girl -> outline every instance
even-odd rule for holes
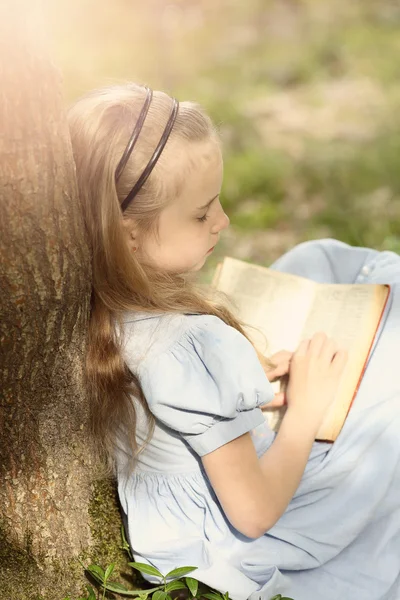
[[[351,247],[333,240],[310,242],[296,247],[272,267],[326,282],[391,282],[391,301],[357,398],[337,441],[332,445],[312,441],[331,402],[348,357],[322,333],[302,343],[293,355],[283,351],[272,358],[276,366],[262,360],[229,310],[202,292],[191,279],[209,257],[229,221],[218,200],[222,181],[222,160],[218,137],[208,117],[192,102],[179,103],[165,94],[130,84],[93,92],[73,105],[69,117],[80,194],[93,253],[93,291],[86,373],[91,387],[94,432],[101,444],[115,460],[119,493],[135,558],[152,564],[164,573],[179,566],[196,565],[195,577],[238,600],[266,600],[278,593],[291,595],[296,600],[347,600],[357,597],[367,600],[400,599],[400,384],[396,372],[400,326],[400,259],[393,253]],[[278,435],[270,431],[259,407],[274,400],[270,379],[289,372],[288,409]]]

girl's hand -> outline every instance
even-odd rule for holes
[[[295,411],[313,422],[317,429],[334,399],[340,383],[341,376],[347,363],[348,357],[347,352],[339,349],[334,341],[327,337],[325,333],[316,333],[311,339],[302,341],[290,360],[289,380],[286,392],[287,402],[291,412]]]
[[[274,365],[267,364],[266,359],[264,357],[263,367],[269,381],[273,382],[289,373],[290,362],[294,353],[285,350],[281,350],[268,358],[268,362]],[[286,404],[286,395],[284,391],[281,391],[276,393],[272,401],[262,407],[262,409],[267,411],[282,406]]]
[[[281,377],[289,373],[290,362],[294,353],[284,350],[282,350],[269,357],[269,360],[274,366],[269,365],[264,367],[264,369],[269,381],[272,382]]]

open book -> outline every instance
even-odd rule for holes
[[[233,309],[241,321],[246,324],[246,332],[258,350],[268,357],[280,350],[294,351],[302,339],[309,338],[320,330],[337,341],[340,347],[348,351],[349,359],[342,376],[337,395],[317,434],[316,440],[334,441],[339,434],[360,384],[371,348],[388,299],[390,288],[386,285],[360,284],[319,284],[308,279],[226,257],[218,266],[213,281],[213,286],[226,294],[233,303]],[[273,430],[277,431],[286,407],[263,411]]]

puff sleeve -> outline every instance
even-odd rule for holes
[[[141,364],[137,372],[150,410],[159,421],[182,436],[199,456],[203,456],[265,422],[264,417],[259,407],[273,399],[274,393],[251,343],[239,332],[213,316],[200,315],[189,317],[191,324],[171,347]]]

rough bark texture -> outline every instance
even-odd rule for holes
[[[89,557],[99,563],[116,556],[119,539],[119,516],[114,497],[106,484],[94,488],[91,483],[95,465],[87,431],[87,407],[83,385],[83,359],[90,299],[90,257],[77,197],[73,160],[61,94],[60,76],[47,57],[42,27],[32,0],[2,0],[0,4],[0,306],[0,390],[0,581],[1,597],[8,600],[60,600],[69,594],[73,599],[84,586],[83,573],[76,557]],[[111,517],[107,523],[102,520],[104,515]]]

